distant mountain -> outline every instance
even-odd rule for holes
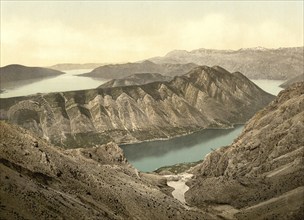
[[[304,89],[304,82],[295,84],[280,93],[278,97],[265,108],[253,116],[247,123],[241,135],[229,146],[218,149],[206,156],[203,161],[192,170],[194,177],[186,184],[191,188],[186,193],[186,200],[188,204],[199,207],[205,204],[216,206],[218,210],[222,210],[223,219],[303,219],[304,215],[304,174],[303,158],[304,152],[304,97],[303,93]]]
[[[0,99],[1,103],[0,110],[2,119],[8,120],[32,131],[56,144],[71,148],[86,146],[93,146],[97,144],[106,143],[112,140],[119,144],[137,142],[162,138],[168,138],[208,128],[226,128],[238,123],[245,123],[253,114],[271,101],[275,97],[262,90],[239,72],[231,73],[219,67],[200,66],[193,69],[185,75],[176,77],[169,82],[155,82],[143,85],[129,86],[45,94],[23,97]]]
[[[304,58],[304,47],[283,48],[275,49],[270,49],[259,47],[254,48],[248,48],[237,50],[222,50],[200,49],[190,51],[182,50],[178,50],[172,51],[163,57],[156,57],[148,59],[153,62],[159,64],[169,63],[176,64],[194,63],[200,65],[206,65],[210,66],[217,65],[221,66],[231,72],[239,71],[244,73],[249,79],[269,79],[284,80],[289,79],[298,75],[303,74]]]
[[[99,88],[117,87],[124,86],[137,85],[141,85],[153,82],[169,81],[173,78],[172,77],[166,76],[164,76],[158,73],[137,73],[139,74],[134,74],[121,79],[114,79],[103,84],[98,87]]]
[[[297,76],[292,78],[280,85],[280,87],[285,88],[286,88],[293,84],[294,83],[304,81],[304,73],[302,74],[301,74]]]
[[[81,74],[78,76],[92,77],[108,79],[119,79],[138,73],[159,73],[166,76],[173,76],[182,75],[188,72],[192,69],[198,65],[192,63],[180,64],[167,64],[165,63],[161,64],[157,64],[150,61],[143,61],[145,62],[137,63],[115,64],[101,66],[95,69],[88,73]]]
[[[106,64],[102,63],[87,63],[83,64],[67,63],[63,63],[61,64],[57,64],[49,67],[49,68],[57,70],[61,70],[62,71],[67,70],[84,69],[93,69]]]
[[[27,66],[12,64],[14,65],[10,65],[2,67],[0,69],[1,89],[5,87],[7,83],[16,82],[24,80],[35,79],[42,79],[44,78],[57,76],[65,73],[63,73],[63,72],[51,69],[38,67],[27,67]]]

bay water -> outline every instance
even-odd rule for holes
[[[199,161],[203,159],[205,155],[209,153],[214,149],[231,144],[236,137],[240,134],[243,128],[242,124],[230,129],[208,129],[188,135],[165,140],[146,142],[121,146],[124,151],[126,157],[131,164],[139,170],[149,172],[164,166],[173,165],[178,163]],[[5,92],[0,94],[1,98],[29,95],[39,93],[58,92],[96,88],[107,81],[99,78],[81,77],[76,75],[92,71],[89,69],[82,69],[80,70],[74,70],[64,71],[67,73],[56,77],[48,78],[41,80],[27,80],[12,84],[9,88],[5,88]],[[261,88],[271,94],[276,95],[283,89],[278,86],[285,81],[273,80],[251,80]]]
[[[220,147],[230,145],[233,141],[241,132],[243,128],[242,124],[230,129],[207,129],[196,133],[167,140],[146,142],[121,146],[128,161],[136,168],[141,171],[148,172],[153,171],[161,167],[186,162],[193,162],[201,160],[211,151]],[[251,80],[262,89],[270,94],[277,95],[284,88],[278,87],[285,81],[275,80]]]
[[[30,95],[38,93],[43,93],[58,92],[78,90],[91,89],[96,88],[100,85],[108,81],[103,79],[97,78],[85,77],[77,76],[82,73],[86,73],[91,71],[91,69],[81,69],[79,70],[73,70],[65,71],[65,74],[60,75],[55,77],[51,77],[39,80],[31,79],[33,80],[26,80],[15,82],[7,88],[6,87],[4,92],[0,94],[0,98],[4,98]]]

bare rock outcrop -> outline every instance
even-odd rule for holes
[[[217,219],[203,210],[189,210],[171,196],[162,192],[162,185],[166,185],[166,180],[161,177],[156,177],[139,173],[130,165],[126,161],[120,148],[114,143],[87,149],[79,149],[65,150],[51,145],[30,132],[15,125],[8,124],[0,121],[0,219],[128,219],[145,219],[149,220],[160,219]]]
[[[304,195],[304,138],[303,134],[304,130],[304,83],[299,83],[281,92],[275,100],[265,108],[257,113],[246,125],[241,135],[236,139],[232,145],[218,149],[206,156],[204,161],[193,169],[194,177],[188,184],[190,188],[186,195],[186,200],[190,205],[199,206],[206,203],[214,205],[224,204],[229,205],[239,210],[233,217],[237,219],[301,219],[304,215],[304,205],[303,201]]]

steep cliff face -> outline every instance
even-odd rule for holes
[[[163,75],[169,76],[173,76],[182,75],[189,71],[193,68],[199,65],[191,63],[179,64],[157,64],[150,61],[142,61],[144,62],[137,63],[115,64],[101,66],[95,69],[88,73],[81,74],[80,76],[91,77],[101,78],[108,79],[118,79],[122,78],[138,73],[159,73]]]
[[[111,139],[118,143],[127,143],[158,138],[166,138],[199,130],[205,128],[215,127],[219,128],[228,127],[236,123],[243,123],[250,118],[253,114],[272,100],[273,96],[264,92],[240,73],[230,73],[219,67],[212,67],[202,66],[194,69],[187,74],[175,78],[169,82],[158,82],[137,86],[120,87],[38,95],[25,97],[1,99],[1,107],[0,111],[1,117],[29,129],[56,144],[68,147],[88,146],[107,142]]]
[[[195,177],[188,183],[190,188],[186,195],[186,199],[188,203],[199,206],[206,203],[217,205],[222,204],[230,205],[238,209],[234,217],[240,219],[301,219],[304,215],[304,205],[303,201],[304,191],[304,169],[303,165],[304,145],[304,83],[299,83],[292,87],[282,91],[276,99],[264,109],[256,114],[246,125],[243,132],[234,142],[231,146],[225,147],[217,150],[209,154],[202,163],[195,167],[193,171]]]
[[[201,219],[217,219],[202,210],[189,210],[171,196],[163,192],[166,187],[166,180],[160,177],[139,173],[127,163],[120,148],[113,143],[86,149],[65,150],[51,146],[43,140],[35,136],[26,130],[0,121],[0,219],[7,219],[126,219]]]
[[[103,84],[98,87],[99,88],[119,87],[124,86],[137,85],[141,85],[153,82],[156,82],[169,81],[173,78],[169,76],[164,76],[158,73],[137,73],[139,74],[135,74],[119,79],[114,79]]]

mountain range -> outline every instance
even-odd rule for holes
[[[175,219],[180,220],[191,219],[227,219],[286,219],[295,220],[304,218],[304,207],[303,200],[304,188],[303,167],[304,93],[304,83],[299,83],[280,93],[278,97],[265,108],[257,113],[246,125],[241,135],[229,146],[218,149],[206,156],[203,162],[188,171],[193,173],[194,177],[187,184],[191,187],[186,193],[187,204],[182,204],[171,196],[172,188],[168,187],[166,178],[153,174],[142,173],[133,168],[125,159],[121,149],[114,143],[87,148],[72,149],[66,150],[53,146],[48,142],[29,131],[12,124],[0,121],[0,219],[7,219],[145,219],[149,220],[160,219]],[[193,72],[184,77],[191,78]],[[53,109],[61,107],[53,105]],[[34,99],[30,101],[39,104]],[[19,117],[20,121],[27,119]]]
[[[176,76],[185,74],[193,68],[200,65],[214,66],[217,65],[222,67],[231,72],[235,72],[238,71],[244,73],[248,78],[253,79],[286,80],[294,77],[303,73],[304,57],[304,48],[302,47],[271,49],[258,47],[256,48],[248,48],[237,50],[223,50],[199,49],[190,51],[182,50],[174,50],[162,57],[156,57],[134,63],[116,64],[112,64],[100,66],[88,73],[81,74],[82,76],[109,79],[116,79],[123,78],[130,75],[138,73],[159,73],[168,76]]]
[[[169,76],[164,76],[158,73],[138,73],[119,79],[114,79],[107,82],[99,86],[98,88],[117,87],[135,85],[140,85],[147,84],[153,82],[169,81],[173,78]]]
[[[177,64],[194,63],[198,65],[207,65],[209,66],[218,65],[226,69],[231,72],[239,71],[245,74],[249,79],[263,79],[286,80],[301,74],[303,74],[304,58],[304,47],[294,47],[286,48],[270,49],[259,47],[254,48],[248,48],[237,50],[225,50],[199,49],[190,51],[182,50],[174,50],[162,57],[156,57],[147,59],[158,64]]]
[[[168,138],[193,132],[206,128],[227,128],[239,123],[245,123],[253,114],[271,101],[275,97],[262,90],[239,72],[231,73],[220,67],[199,66],[184,75],[176,77],[168,82],[155,82],[143,85],[128,86],[44,94],[40,94],[31,96],[1,99],[0,117],[30,130],[55,144],[69,148],[85,146],[92,146],[103,143],[107,143],[111,140],[119,144],[126,143],[131,143],[163,138]]]

